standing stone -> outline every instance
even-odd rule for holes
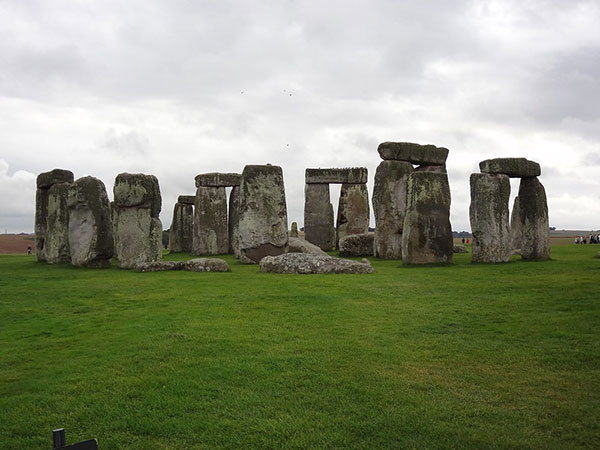
[[[336,249],[338,246],[339,240],[349,235],[367,233],[370,219],[368,192],[366,184],[342,184],[338,206],[336,234]]]
[[[43,249],[45,254],[45,258],[48,263],[53,264],[67,263],[71,261],[69,245],[69,223],[68,196],[71,183],[65,183],[52,184],[47,193],[47,224],[45,240]]]
[[[89,176],[77,179],[70,188],[68,197],[69,219],[68,235],[69,241],[71,261],[74,266],[101,268],[110,267],[110,260],[113,255],[114,251],[111,215],[111,209],[104,183],[99,179]]]
[[[510,180],[507,175],[499,174],[473,173],[470,177],[471,202],[470,207],[470,222],[473,236],[472,247],[472,262],[487,263],[509,262],[511,253],[509,215]]]
[[[195,196],[179,196],[178,200],[174,207],[172,223],[169,232],[169,249],[170,253],[187,252],[191,252],[193,239],[194,204]]]
[[[453,263],[453,241],[449,215],[451,198],[447,174],[432,172],[414,172],[408,177],[407,198],[407,207],[402,238],[402,255],[404,264]]]
[[[196,192],[194,211],[193,255],[210,255],[227,254],[229,251],[229,233],[227,221],[227,200],[225,187],[199,186]]]
[[[514,202],[511,215],[510,228],[511,252],[520,252],[522,245],[523,234],[522,229],[522,220],[520,216],[520,212],[519,197],[515,196]]]
[[[247,264],[257,263],[265,256],[274,256],[288,252],[288,234],[287,211],[282,167],[269,165],[248,165],[243,170],[240,187],[239,232],[240,262]]]
[[[239,218],[240,196],[240,191],[239,186],[233,186],[229,198],[229,215],[228,220],[229,242],[230,247],[228,252],[239,258]]]
[[[304,227],[305,239],[325,251],[328,251],[335,247],[335,235],[333,207],[330,201],[330,190],[328,184],[305,184],[305,191],[304,220]]]
[[[375,220],[374,252],[375,256],[384,259],[402,259],[402,234],[406,209],[407,189],[408,178],[414,169],[409,162],[389,160],[381,162],[376,171],[374,183],[373,198],[373,204]]]
[[[289,236],[292,237],[297,238],[298,236],[298,227],[296,222],[292,222]]]
[[[527,260],[545,260],[550,258],[550,240],[548,210],[545,190],[543,186],[536,177],[521,178],[519,190],[519,205],[522,228],[522,242],[521,251],[522,259]]]
[[[53,184],[66,183],[72,183],[74,179],[73,172],[62,169],[55,169],[51,171],[39,174],[36,181],[36,200],[35,223],[34,227],[35,237],[36,257],[39,262],[46,262],[46,255],[45,246],[48,227],[48,190]]]
[[[113,214],[115,253],[121,268],[135,268],[138,264],[162,260],[162,224],[159,218],[162,203],[158,179],[152,175],[121,173],[116,178],[114,186],[114,203]]]

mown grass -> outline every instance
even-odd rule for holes
[[[452,267],[401,267],[399,262],[373,259],[375,274],[305,276],[260,274],[257,266],[244,266],[227,257],[232,273],[138,273],[121,269],[93,270],[40,264],[25,256],[0,256],[0,449],[49,449],[52,428],[66,427],[68,443],[97,436],[101,449],[263,448],[442,448],[487,449],[538,448],[543,449],[598,448],[600,441],[600,259],[592,258],[600,246],[554,246],[553,260],[539,263],[516,261],[495,266],[470,264],[470,255],[458,255]]]

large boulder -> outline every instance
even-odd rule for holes
[[[530,177],[521,179],[518,196],[519,200],[520,217],[522,226],[522,238],[521,255],[523,260],[545,260],[550,258],[550,240],[548,210],[546,195],[544,187],[536,177]]]
[[[407,187],[408,177],[414,171],[412,166],[409,162],[388,160],[380,163],[376,170],[372,200],[376,225],[374,239],[374,256],[384,259],[402,259],[402,234],[406,209]]]
[[[305,182],[308,184],[363,184],[367,183],[368,175],[367,167],[354,167],[352,168],[307,168],[305,172]]]
[[[451,198],[447,174],[431,172],[413,172],[408,178],[407,199],[407,207],[403,231],[402,246],[403,264],[453,263],[453,241],[449,215]]]
[[[500,174],[504,174],[510,177],[520,178],[529,177],[538,177],[541,173],[540,165],[536,162],[528,160],[525,158],[496,158],[485,160],[479,163],[480,169],[482,173]]]
[[[328,251],[335,247],[335,233],[333,207],[330,201],[330,189],[328,184],[305,184],[305,191],[304,218],[304,231],[306,240],[316,245],[324,251]]]
[[[319,255],[327,255],[327,253],[317,246],[304,239],[301,239],[297,237],[290,237],[288,245],[290,253],[303,253]]]
[[[465,245],[459,244],[454,244],[453,247],[453,253],[464,254],[468,253],[468,250]]]
[[[361,274],[372,273],[373,269],[369,261],[365,259],[361,262],[328,256],[316,255],[301,253],[289,253],[277,256],[268,256],[262,259],[260,263],[260,271],[265,272],[285,274],[315,274],[334,273]]]
[[[191,204],[178,201],[174,206],[173,217],[169,233],[169,249],[170,253],[187,252],[192,252],[193,234],[194,212],[193,203]],[[179,196],[179,200],[183,197],[190,197],[188,196]]]
[[[53,264],[67,263],[71,261],[71,257],[69,245],[69,223],[68,196],[71,183],[58,183],[51,186],[47,191],[47,207],[46,230],[43,250],[45,259],[48,263]]]
[[[373,256],[374,252],[374,234],[370,233],[362,233],[364,234],[349,235],[339,240],[339,252],[340,256],[348,257],[369,256]]]
[[[227,220],[228,213],[226,191],[225,187],[219,187],[199,186],[197,189],[194,210],[194,216],[193,225],[194,229],[193,238],[193,254],[198,255],[212,255],[225,254],[229,253],[229,232]]]
[[[90,176],[77,179],[71,186],[68,197],[69,219],[68,233],[71,262],[74,266],[98,268],[109,267],[114,253],[114,247],[112,230],[111,209],[104,183],[100,180]]]
[[[509,213],[510,181],[507,175],[499,174],[473,173],[470,177],[470,191],[471,195],[470,214],[470,222],[473,236],[472,247],[472,262],[489,263],[509,262],[511,253],[510,236]]]
[[[416,165],[444,165],[446,161],[449,151],[445,148],[432,145],[422,145],[414,143],[402,142],[383,142],[378,147],[379,156],[384,160],[396,160],[409,162]]]
[[[239,217],[240,195],[240,191],[239,186],[234,186],[230,192],[229,203],[228,229],[229,235],[229,253],[234,255],[239,259],[239,235],[238,231],[239,227]]]
[[[344,184],[341,186],[336,225],[336,248],[340,240],[349,235],[367,233],[368,231],[370,217],[368,191],[366,184]]]
[[[263,257],[277,255],[288,252],[288,231],[287,210],[282,167],[270,165],[247,165],[243,171],[240,186],[240,200],[238,233],[240,254],[239,259],[241,263],[248,264],[258,263]]]
[[[238,173],[203,173],[205,174],[200,174],[195,177],[195,181],[196,187],[227,187],[238,186],[240,185],[241,175]]]

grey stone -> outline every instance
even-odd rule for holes
[[[227,187],[238,186],[240,185],[241,175],[238,173],[208,173],[200,174],[195,177],[195,181],[196,187]]]
[[[151,217],[158,218],[161,210],[162,202],[158,180],[154,175],[122,173],[117,175],[113,189],[115,205],[120,208],[134,207],[141,208],[149,208]]]
[[[470,212],[470,222],[473,236],[472,245],[472,261],[478,263],[490,263],[509,262],[511,253],[509,214],[510,182],[508,175],[499,174],[473,173],[470,177],[470,193],[471,197]]]
[[[177,202],[174,207],[172,223],[169,232],[169,249],[170,253],[187,252],[192,252],[193,234],[194,212],[193,204]]]
[[[304,218],[304,231],[306,240],[316,245],[324,251],[329,251],[335,247],[335,233],[333,207],[330,201],[330,190],[328,184],[305,184],[305,191]]]
[[[370,217],[368,191],[365,184],[343,184],[340,191],[340,196],[338,206],[336,229],[336,248],[340,240],[349,235],[367,233],[368,231]]]
[[[292,222],[290,231],[289,236],[292,237],[297,238],[298,236],[298,229],[297,224],[296,222]]]
[[[518,196],[521,222],[522,226],[522,238],[521,255],[523,260],[545,260],[550,258],[550,240],[548,210],[545,189],[538,179],[534,177],[521,179]]]
[[[229,241],[230,248],[229,249],[229,253],[234,254],[239,259],[239,217],[240,195],[240,191],[239,186],[234,186],[230,192],[229,203],[229,215],[228,219]]]
[[[522,245],[523,235],[522,224],[522,220],[520,214],[519,198],[517,195],[514,200],[511,216],[510,223],[510,231],[511,249],[513,254],[517,252],[520,254],[520,250]]]
[[[378,147],[379,156],[384,160],[397,160],[409,162],[418,165],[441,165],[445,164],[449,151],[445,148],[432,145],[422,145],[414,143],[402,142],[383,142]]]
[[[447,173],[446,164],[441,164],[443,165],[421,165],[415,168],[414,170],[418,172],[430,172]]]
[[[229,232],[227,220],[227,200],[225,187],[221,187],[199,186],[197,189],[194,210],[193,254],[198,255],[212,255],[225,254],[229,253]]]
[[[288,245],[289,245],[289,253],[305,253],[317,255],[327,255],[327,253],[317,246],[304,239],[302,239],[295,237],[290,237]]]
[[[195,202],[195,195],[180,195],[178,198],[177,202],[186,205],[191,205],[193,206]]]
[[[269,165],[248,165],[243,170],[240,187],[239,230],[240,262],[246,264],[258,263],[265,256],[272,256],[286,253],[288,249],[288,231],[287,210],[282,167]]]
[[[352,168],[307,168],[305,172],[305,182],[308,184],[363,184],[367,183],[368,175],[368,170],[364,167],[356,167]]]
[[[531,177],[538,177],[541,173],[540,165],[536,162],[531,161],[524,158],[497,158],[485,160],[479,163],[480,169],[482,173],[504,174],[510,177],[516,178]]]
[[[407,185],[409,175],[414,171],[410,163],[402,161],[381,161],[376,171],[372,201],[376,225],[374,239],[374,248],[375,256],[384,259],[402,259],[402,234],[406,209]]]
[[[454,244],[453,247],[453,253],[465,254],[469,252],[468,251],[466,247],[464,245],[460,244]]]
[[[374,252],[374,234],[370,233],[364,233],[362,234],[349,235],[339,240],[339,252],[340,256],[348,257],[369,256],[373,256]]]
[[[316,255],[301,253],[289,253],[276,256],[268,256],[263,258],[260,263],[260,271],[265,272],[285,274],[317,274],[332,273],[361,274],[372,273],[373,269],[369,261],[365,259],[361,262],[328,256]]]
[[[186,261],[165,261],[149,262],[140,264],[136,267],[136,271],[141,272],[174,271],[212,272],[230,272],[230,267],[224,260],[215,258],[197,258]]]
[[[408,178],[407,199],[407,205],[402,240],[402,246],[403,264],[453,263],[453,241],[449,215],[451,198],[447,174],[431,172],[413,172]]]
[[[48,172],[40,173],[37,178],[36,183],[38,189],[49,189],[52,185],[62,183],[72,183],[74,180],[74,176],[72,172],[68,170],[62,169],[54,169]]]
[[[68,198],[69,220],[68,233],[71,262],[74,266],[97,268],[110,267],[114,251],[112,227],[111,209],[104,183],[96,178],[90,176],[77,179],[70,187]]]
[[[48,263],[53,264],[67,263],[71,261],[69,242],[69,223],[68,196],[71,183],[54,183],[47,191],[47,206],[46,229],[43,246],[44,258]]]

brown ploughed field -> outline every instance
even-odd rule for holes
[[[22,254],[27,253],[27,249],[30,245],[32,248],[32,252],[35,253],[35,244],[33,235],[19,234],[0,234],[0,254]]]

